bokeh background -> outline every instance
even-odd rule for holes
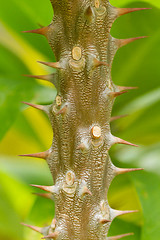
[[[48,185],[52,184],[52,177],[44,160],[17,157],[18,154],[33,153],[46,150],[50,147],[52,139],[52,130],[48,119],[43,113],[25,106],[20,101],[26,101],[41,104],[50,104],[57,93],[54,87],[41,81],[21,76],[25,74],[47,74],[51,69],[42,66],[36,62],[37,60],[46,61],[54,61],[55,59],[46,39],[39,35],[22,33],[23,30],[29,30],[48,25],[53,17],[53,12],[49,0],[11,0],[9,1],[1,1],[0,14],[0,130],[0,240],[37,240],[41,238],[40,234],[34,232],[20,225],[20,221],[39,226],[45,226],[50,223],[54,215],[54,203],[50,200],[39,197],[31,193],[39,191],[28,184],[37,184]],[[112,123],[112,133],[117,136],[140,145],[139,148],[124,146],[114,146],[110,152],[114,164],[120,167],[144,167],[144,171],[127,174],[116,177],[112,184],[108,195],[109,203],[112,208],[129,210],[137,208],[140,212],[126,216],[120,217],[113,221],[109,234],[114,235],[133,231],[136,235],[124,239],[147,240],[160,240],[160,110],[160,0],[154,0],[112,0],[111,4],[118,7],[149,7],[153,9],[129,14],[118,18],[113,25],[111,33],[115,38],[125,38],[141,36],[149,36],[148,38],[139,40],[120,49],[115,57],[112,70],[113,82],[119,85],[140,87],[120,97],[116,100],[113,110],[113,116],[117,115],[128,114],[125,118],[117,120]]]

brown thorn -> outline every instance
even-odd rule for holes
[[[92,20],[93,12],[91,6],[88,6],[88,7],[85,12],[85,15],[88,21],[91,21]]]
[[[24,223],[20,223],[20,224],[25,226],[37,232],[42,233],[42,228],[30,225]]]
[[[37,109],[40,110],[44,111],[44,108],[46,108],[42,105],[33,104],[26,102],[23,101],[21,102],[27,105]]]
[[[55,192],[53,187],[55,186],[44,186],[38,185],[30,184],[30,186],[35,187],[36,187],[43,190],[48,192],[53,193]]]
[[[31,78],[34,78],[42,80],[49,81],[51,82],[51,80],[53,76],[53,74],[45,75],[31,75],[23,74],[23,76]]]
[[[117,168],[116,166],[115,171],[116,175],[118,175],[130,172],[139,171],[144,170],[144,168],[128,168],[130,169],[124,168]]]
[[[127,90],[131,90],[138,89],[138,87],[134,87],[122,86],[117,86],[120,91]]]
[[[118,47],[122,47],[132,42],[140,39],[146,38],[149,36],[140,36],[142,37],[138,37],[126,39],[117,39],[118,43]]]
[[[127,214],[140,212],[138,211],[140,210],[128,210],[126,211],[114,210],[114,216],[115,214],[114,218],[117,217]]]
[[[98,67],[103,65],[106,66],[110,66],[105,62],[97,60],[99,59],[94,58],[93,61],[93,67]]]
[[[49,149],[48,151],[36,153],[30,154],[24,154],[18,156],[27,157],[31,157],[45,159],[46,160],[49,155]]]
[[[109,95],[114,98],[128,92],[129,91],[123,91],[119,92],[110,92]]]
[[[108,223],[112,221],[111,220],[105,219],[101,219],[99,222],[102,224]]]
[[[63,115],[66,114],[68,106],[66,105],[65,105],[55,114],[57,115],[61,115],[59,114]]]
[[[38,29],[26,31],[21,31],[24,33],[34,33],[42,35],[47,36],[47,33],[49,29],[48,25],[47,27],[43,27]]]
[[[116,236],[108,237],[107,240],[117,240],[122,238],[125,237],[130,236],[135,234],[133,233],[128,233],[126,234],[118,235]]]
[[[58,237],[59,233],[58,231],[55,232],[50,234],[46,236],[42,237],[42,239],[48,238],[55,239]]]
[[[42,64],[53,68],[60,69],[62,68],[59,62],[49,62],[37,61],[37,62]]]
[[[87,194],[92,195],[91,191],[89,190],[87,186],[83,186],[81,192],[82,196],[83,195]]]
[[[120,138],[116,137],[115,138],[115,144],[124,144],[133,146],[138,147],[140,147],[138,145],[131,143]]]
[[[129,115],[127,114],[124,115],[114,116],[110,118],[110,122],[114,121],[121,118],[126,117]]]
[[[32,194],[42,197],[53,200],[53,195],[50,193],[32,193]]]
[[[118,16],[121,16],[132,12],[144,10],[149,10],[153,8],[117,8],[118,14]]]

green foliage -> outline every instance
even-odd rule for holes
[[[19,223],[23,221],[33,224],[46,225],[54,215],[54,205],[50,200],[42,199],[30,193],[34,191],[29,187],[29,183],[49,185],[52,181],[48,168],[42,160],[30,160],[20,159],[15,155],[20,154],[46,150],[50,145],[52,140],[52,134],[48,119],[41,113],[23,106],[20,101],[27,101],[46,104],[52,101],[56,93],[55,89],[49,85],[36,80],[23,77],[22,74],[44,74],[49,69],[40,66],[36,60],[49,60],[54,61],[54,57],[45,38],[36,35],[20,33],[21,31],[38,28],[38,24],[47,26],[52,18],[52,10],[49,2],[40,0],[26,1],[10,0],[9,7],[7,2],[1,3],[0,14],[0,87],[1,91],[0,102],[0,137],[1,141],[0,148],[1,153],[0,158],[0,239],[11,240],[40,239],[39,235],[23,228]],[[125,38],[146,35],[151,37],[130,44],[120,49],[115,57],[112,70],[113,82],[119,85],[138,86],[138,89],[119,97],[114,106],[113,115],[130,114],[125,118],[112,123],[112,131],[115,135],[132,142],[139,143],[141,147],[137,149],[125,146],[116,146],[111,151],[112,159],[117,166],[124,167],[144,167],[146,171],[118,176],[113,182],[108,196],[111,207],[118,209],[139,209],[140,213],[115,219],[109,233],[113,235],[128,232],[135,232],[135,236],[125,239],[145,240],[160,239],[160,208],[159,201],[160,191],[159,181],[160,165],[159,161],[160,151],[160,118],[159,111],[160,97],[159,78],[160,74],[159,65],[160,50],[159,46],[160,36],[160,4],[159,0],[152,1],[152,5],[150,0],[145,0],[137,2],[133,0],[112,0],[111,4],[118,7],[152,7],[153,9],[129,14],[121,17],[114,24],[112,28],[112,36],[119,38]]]

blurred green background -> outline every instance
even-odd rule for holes
[[[52,179],[45,161],[41,160],[17,157],[18,154],[32,153],[46,150],[50,147],[52,139],[52,131],[49,121],[45,115],[37,110],[26,107],[20,101],[26,101],[41,104],[48,104],[52,102],[56,94],[55,88],[49,84],[21,76],[25,74],[44,74],[50,72],[49,68],[40,66],[36,61],[54,61],[55,59],[46,39],[39,35],[22,33],[23,30],[29,30],[48,25],[53,17],[52,7],[49,1],[39,0],[10,0],[9,2],[1,0],[0,15],[0,116],[0,204],[0,240],[40,240],[40,235],[20,225],[20,221],[42,227],[49,224],[54,216],[54,203],[50,200],[44,199],[31,193],[37,191],[28,185],[37,184],[48,185],[52,184]],[[139,1],[129,0],[112,0],[111,4],[117,7],[149,7],[153,9],[129,14],[118,18],[113,25],[111,33],[115,38],[126,38],[140,36],[149,36],[149,38],[139,40],[120,49],[115,57],[112,70],[113,83],[124,86],[138,86],[139,88],[119,97],[116,101],[113,110],[113,115],[129,114],[128,116],[112,123],[112,133],[117,136],[140,145],[139,148],[124,146],[113,147],[110,154],[114,163],[120,167],[142,167],[146,169],[142,172],[137,172],[119,176],[113,181],[108,195],[110,206],[117,209],[139,209],[139,213],[121,217],[114,220],[110,229],[110,235],[116,235],[129,232],[135,232],[134,236],[127,237],[124,239],[147,240],[160,240],[160,111],[160,89],[159,85],[160,71],[160,0],[143,0]]]

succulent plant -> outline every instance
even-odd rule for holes
[[[48,81],[54,84],[57,90],[57,95],[52,105],[44,105],[44,106],[27,103],[26,104],[43,111],[49,116],[53,130],[53,142],[51,148],[47,151],[34,154],[22,155],[24,156],[41,158],[45,159],[53,176],[54,186],[46,186],[32,185],[48,192],[40,195],[55,200],[55,216],[50,226],[41,228],[25,224],[25,225],[42,234],[44,239],[70,240],[116,240],[132,234],[133,233],[110,237],[107,236],[109,228],[113,219],[120,215],[131,213],[137,211],[121,211],[113,209],[108,205],[107,195],[109,187],[115,176],[128,172],[142,169],[125,169],[114,166],[109,156],[109,151],[113,144],[124,144],[134,146],[138,146],[112,135],[110,127],[110,122],[122,116],[115,116],[111,117],[112,108],[115,98],[135,87],[116,86],[112,81],[111,76],[111,69],[114,56],[118,49],[129,43],[142,37],[126,39],[116,39],[110,35],[110,31],[113,23],[119,16],[135,11],[144,10],[147,8],[116,8],[111,5],[108,0],[51,0],[54,11],[54,16],[53,20],[49,26],[26,32],[44,35],[47,39],[55,55],[57,62],[39,62],[43,64],[56,69],[56,73],[38,76],[32,75],[27,76]]]

